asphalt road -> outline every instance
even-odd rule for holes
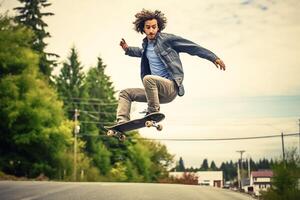
[[[229,190],[202,186],[195,186],[171,184],[157,184],[135,183],[86,183],[42,182],[18,181],[0,181],[0,200],[72,200],[140,200],[149,200],[147,199],[162,200],[168,199],[175,200],[243,200],[252,200],[252,198],[244,194],[237,193]]]

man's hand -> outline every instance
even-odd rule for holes
[[[122,38],[120,42],[120,45],[124,51],[126,51],[128,47],[128,46],[125,40]]]
[[[225,71],[226,67],[223,61],[219,58],[217,58],[214,63],[218,69],[219,68],[221,70]]]

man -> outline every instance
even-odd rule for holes
[[[183,81],[184,75],[181,62],[179,57],[179,53],[183,52],[201,57],[211,61],[221,70],[225,70],[225,65],[222,60],[210,51],[186,39],[172,34],[162,33],[161,31],[165,28],[167,20],[163,13],[157,10],[153,12],[145,9],[135,15],[136,19],[133,23],[137,32],[145,33],[146,37],[143,39],[142,48],[128,46],[124,39],[121,40],[120,45],[128,56],[141,57],[141,78],[143,82],[144,88],[131,88],[120,91],[119,98],[117,112],[117,123],[125,122],[130,120],[130,114],[131,104],[133,101],[142,102],[147,102],[148,104],[147,114],[160,111],[160,103],[168,103],[174,100],[177,95],[182,96],[184,95]]]

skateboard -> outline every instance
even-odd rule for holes
[[[116,137],[121,141],[125,141],[126,139],[125,131],[126,132],[138,129],[146,127],[150,128],[151,127],[156,127],[157,130],[160,131],[163,129],[163,125],[157,123],[161,121],[165,118],[165,115],[161,113],[155,112],[157,113],[152,113],[148,115],[145,116],[145,117],[133,120],[119,124],[113,125],[114,126],[109,126],[103,127],[107,130],[106,135],[108,136],[112,136]]]

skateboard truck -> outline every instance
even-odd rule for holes
[[[148,121],[147,122],[146,120],[145,125],[147,128],[153,127],[157,127],[155,128],[159,131],[161,131],[163,128],[162,124],[158,124],[156,121],[152,120]]]
[[[106,133],[107,136],[115,136],[120,140],[118,141],[122,141],[122,142],[126,140],[126,135],[120,132],[112,130],[108,130]]]

